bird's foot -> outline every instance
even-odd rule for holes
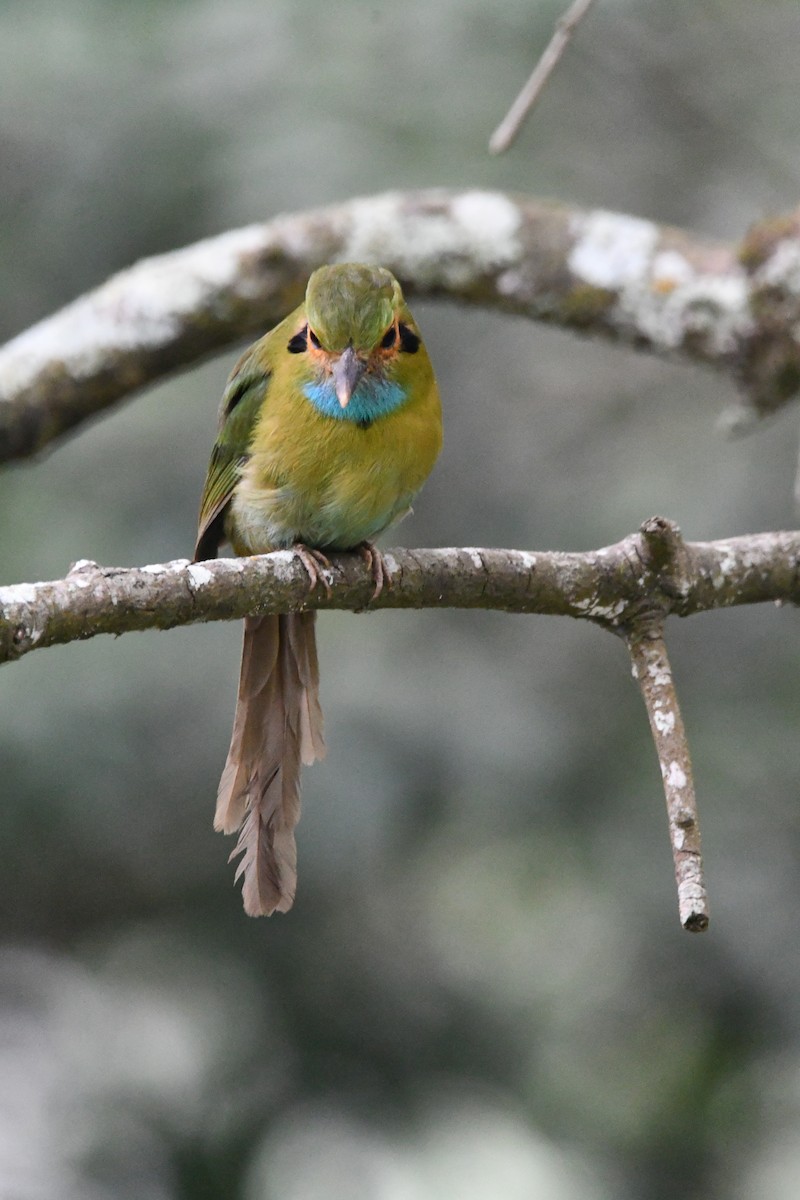
[[[320,583],[324,587],[327,597],[331,596],[332,591],[330,583],[322,572],[331,569],[330,560],[319,550],[299,542],[294,544],[292,548],[301,561],[309,577],[309,592],[313,591]]]
[[[375,585],[373,593],[370,599],[370,603],[377,599],[381,594],[385,586],[388,591],[392,585],[392,575],[387,563],[379,549],[371,541],[365,541],[356,548],[356,552],[364,559],[371,574]]]

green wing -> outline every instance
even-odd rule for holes
[[[249,455],[249,448],[257,419],[266,396],[270,377],[250,350],[235,367],[222,398],[218,436],[212,451],[204,489],[202,494],[194,561],[200,561],[215,557],[224,538],[224,519],[226,510]]]

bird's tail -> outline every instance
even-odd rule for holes
[[[296,889],[296,852],[294,829],[300,814],[300,767],[324,756],[323,721],[318,695],[319,679],[315,635],[315,612],[245,618],[243,650],[237,704],[230,747],[218,790],[214,828],[225,833],[240,832],[231,859],[242,854],[235,878],[243,877],[243,902],[247,915],[258,916],[291,909]]]

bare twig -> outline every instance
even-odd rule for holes
[[[557,22],[551,39],[528,80],[513,103],[507,114],[492,135],[489,142],[489,151],[494,154],[499,154],[507,150],[516,138],[522,125],[537,101],[552,72],[559,62],[577,27],[595,0],[575,0]]]
[[[689,750],[663,634],[663,622],[659,620],[635,625],[626,637],[634,676],[639,684],[647,712],[663,779],[678,896],[680,922],[690,932],[705,931],[709,918],[700,842],[700,831]]]
[[[800,274],[792,267],[800,253],[800,212],[754,227],[740,246],[708,242],[636,217],[577,208],[492,192],[434,190],[380,195],[252,226],[135,265],[0,348],[0,462],[31,455],[141,387],[220,348],[262,331],[283,317],[300,298],[309,272],[322,262],[334,260],[382,260],[415,295],[438,296],[520,314],[655,353],[709,364],[743,385],[751,417],[771,412],[795,395],[800,385]]]

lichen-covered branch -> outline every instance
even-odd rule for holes
[[[0,348],[0,462],[33,454],[137,389],[224,346],[264,331],[299,302],[308,274],[324,261],[379,260],[394,271],[412,294],[437,297],[509,311],[653,352],[707,363],[739,382],[752,414],[771,412],[796,394],[800,385],[800,213],[756,226],[740,245],[715,243],[640,218],[493,192],[431,190],[383,194],[254,225],[136,264]]]
[[[461,607],[569,616],[586,619],[621,634],[638,620],[643,609],[687,616],[701,611],[766,601],[800,603],[800,532],[763,533],[708,543],[681,543],[680,577],[676,576],[673,557],[655,565],[648,549],[648,529],[658,518],[616,545],[585,553],[536,552],[496,549],[395,550],[384,553],[395,582],[373,603],[375,608]],[[63,580],[0,587],[0,662],[18,658],[33,649],[94,636],[236,618],[252,613],[293,610],[301,607],[359,609],[369,604],[375,584],[360,555],[332,555],[331,595],[321,588],[309,594],[307,573],[299,557],[289,550],[265,555],[192,564],[184,560],[138,568],[102,567],[86,561],[77,564]]]

